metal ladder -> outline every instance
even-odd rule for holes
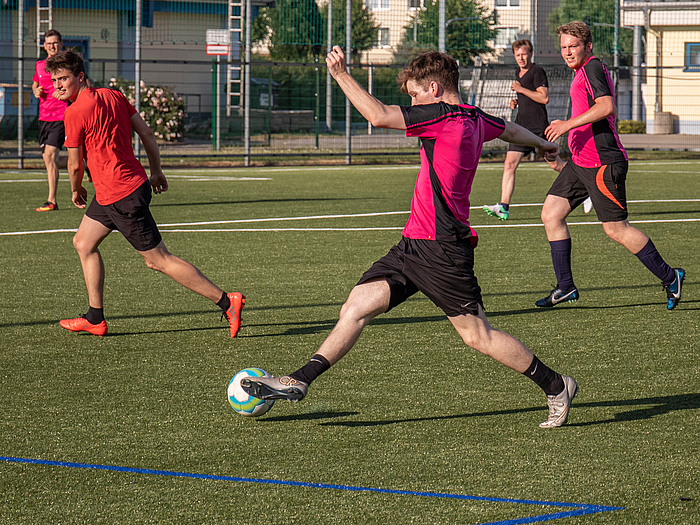
[[[52,28],[52,0],[36,0],[37,12],[37,40],[36,38],[37,46],[37,58],[40,58],[42,46],[42,38],[45,32]]]
[[[230,35],[230,42],[228,58],[227,75],[227,87],[226,114],[230,117],[232,109],[240,109],[242,104],[243,69],[242,64],[243,53],[244,49],[243,34],[245,10],[245,0],[229,0],[228,11],[228,28]]]

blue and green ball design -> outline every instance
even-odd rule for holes
[[[237,373],[230,381],[228,387],[228,398],[229,402],[235,411],[244,416],[259,416],[264,414],[270,410],[274,404],[274,400],[262,400],[247,394],[242,388],[240,384],[241,379],[248,376],[253,377],[268,377],[271,375],[259,368],[247,368]]]

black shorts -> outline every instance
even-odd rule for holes
[[[578,166],[569,160],[560,173],[547,193],[568,199],[570,206],[572,210],[579,206],[589,195],[599,220],[603,222],[619,222],[627,219],[626,196],[625,184],[628,167],[628,161],[618,162],[596,168],[586,168]]]
[[[40,147],[43,151],[44,146],[48,145],[56,147],[60,150],[63,147],[65,138],[65,130],[63,121],[39,121],[40,132],[39,135],[39,141]]]
[[[104,206],[99,204],[94,197],[86,212],[86,216],[100,223],[111,230],[118,230],[137,251],[147,251],[159,245],[162,239],[157,226],[151,214],[149,207],[152,195],[150,183],[146,181],[137,189],[126,197],[112,204]]]
[[[509,143],[507,151],[513,151],[523,153],[523,155],[528,155],[536,151],[535,147],[513,143]],[[546,138],[543,131],[538,133],[532,132],[537,136],[546,140]]]
[[[390,286],[391,293],[389,310],[402,303],[418,291],[422,292],[435,304],[451,317],[467,314],[479,315],[478,305],[483,306],[481,291],[473,271],[474,259],[474,250],[470,243],[462,241],[451,242],[409,239],[404,237],[399,243],[391,248],[388,254],[373,264],[371,268],[365,272],[358,284],[383,276]]]

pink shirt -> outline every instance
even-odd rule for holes
[[[627,160],[627,155],[619,139],[615,125],[615,115],[613,114],[605,119],[575,128],[570,131],[568,137],[568,142],[573,162],[580,167],[595,168],[613,163]],[[572,108],[571,119],[586,112],[595,104],[595,99],[604,96],[613,97],[613,104],[615,104],[613,83],[609,74],[603,63],[595,57],[590,57],[582,67],[576,70],[570,89]]]
[[[49,122],[62,121],[64,116],[65,110],[67,106],[67,102],[56,99],[52,96],[55,90],[51,79],[51,75],[45,70],[45,60],[36,61],[35,72],[32,82],[36,82],[44,91],[39,99],[39,120]]]
[[[421,141],[421,165],[414,191],[409,219],[402,233],[405,237],[416,239],[441,240],[467,239],[476,247],[477,235],[469,224],[470,192],[484,142],[497,138],[506,128],[502,119],[486,114],[476,107],[467,105],[451,105],[442,103],[402,107],[407,128],[405,135],[419,137]]]

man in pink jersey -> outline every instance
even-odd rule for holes
[[[57,93],[54,89],[50,75],[45,69],[45,60],[40,60],[36,62],[32,86],[33,95],[39,100],[39,141],[43,159],[46,166],[49,190],[47,201],[35,210],[39,212],[54,211],[58,210],[57,197],[57,187],[59,176],[59,153],[64,144],[65,132],[63,122],[64,113],[68,102],[59,99]],[[62,36],[58,31],[51,29],[44,34],[44,48],[49,58],[63,50]]]
[[[89,307],[87,313],[76,318],[60,320],[60,326],[72,332],[85,331],[100,337],[106,335],[108,330],[103,311],[105,269],[98,246],[114,229],[118,230],[144,259],[148,267],[166,274],[180,284],[218,304],[229,323],[231,338],[236,336],[240,326],[240,315],[246,298],[238,292],[228,294],[215,285],[194,266],[170,253],[164,243],[149,209],[151,190],[157,194],[168,190],[168,184],[161,168],[159,152],[154,134],[121,92],[105,88],[90,88],[87,83],[83,59],[69,50],[48,58],[46,65],[61,100],[72,102],[65,112],[66,146],[68,150],[68,166],[73,202],[79,209],[87,206],[87,192],[82,183],[86,162],[89,167],[96,195],[88,207],[73,241],[80,258],[88,294]],[[134,131],[140,136],[149,160],[150,178],[134,155],[131,142]]]
[[[661,282],[667,294],[667,310],[673,310],[680,300],[685,271],[681,268],[673,268],[665,262],[647,235],[630,225],[628,218],[625,184],[628,167],[628,158],[616,132],[614,90],[611,78],[604,64],[592,54],[591,31],[584,22],[574,21],[559,27],[556,32],[560,37],[561,53],[568,67],[575,71],[570,90],[572,112],[569,121],[555,120],[545,130],[546,139],[555,141],[567,132],[571,158],[566,164],[558,157],[549,164],[560,173],[548,193],[541,214],[549,242],[557,284],[550,294],[534,303],[539,307],[552,307],[559,303],[578,301],[579,292],[574,283],[571,267],[571,238],[566,219],[573,210],[590,196],[598,217],[607,235],[633,253]]]
[[[578,389],[576,381],[547,367],[519,340],[492,327],[485,316],[480,288],[473,270],[474,252],[479,237],[469,224],[470,191],[484,142],[499,137],[505,140],[535,147],[542,153],[555,156],[559,147],[517,125],[487,114],[475,107],[463,104],[459,92],[459,70],[455,59],[443,53],[431,52],[416,57],[399,76],[400,89],[411,97],[411,107],[384,105],[360,86],[347,71],[344,53],[336,45],[326,58],[329,71],[354,106],[375,127],[405,130],[407,135],[421,138],[421,164],[411,204],[411,213],[399,243],[364,273],[343,306],[336,326],[307,364],[288,376],[263,378],[244,378],[240,384],[248,394],[263,399],[283,399],[297,401],[305,397],[309,384],[338,361],[352,348],[366,325],[377,315],[387,312],[420,291],[445,312],[449,320],[467,345],[533,380],[547,395],[550,416],[540,426],[544,428],[558,427],[566,423],[571,402]]]

